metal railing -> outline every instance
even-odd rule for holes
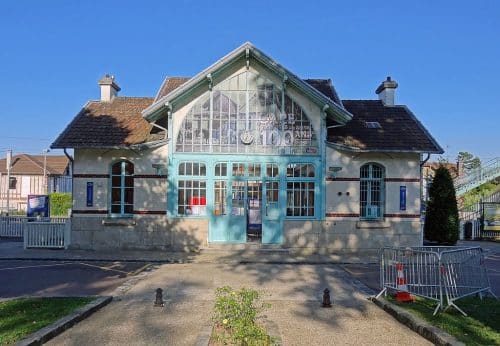
[[[26,224],[33,222],[65,223],[69,219],[66,217],[61,217],[39,218],[35,217],[15,216],[0,216],[0,237],[8,237],[19,238],[23,237],[23,231]]]
[[[402,272],[405,282],[405,288],[408,293],[435,301],[437,305],[433,314],[435,315],[440,308],[445,310],[452,306],[463,314],[467,316],[455,303],[460,298],[476,294],[482,295],[486,293],[493,295],[487,274],[481,247],[414,247],[412,248],[382,248],[380,258],[380,283],[382,290],[377,296],[377,298],[388,291],[402,291],[398,276],[398,267]]]
[[[456,195],[459,196],[476,187],[499,176],[500,176],[500,156],[493,159],[472,170],[462,177],[458,177],[454,179],[454,183],[456,191]]]
[[[26,223],[24,229],[24,248],[66,248],[70,245],[71,227],[70,219],[66,219],[65,222],[34,222]]]
[[[483,212],[483,203],[496,202],[500,202],[500,191],[496,191],[490,195],[483,198],[477,202],[472,205],[465,207],[459,210],[460,228],[460,239],[464,239],[466,227],[471,227],[471,233],[470,235],[472,240],[479,239],[483,237],[481,230],[481,220]]]

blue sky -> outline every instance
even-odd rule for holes
[[[458,151],[470,151],[485,160],[500,155],[500,1],[268,1],[113,1],[18,1],[0,1],[0,158],[8,147],[16,152],[39,153],[50,145],[88,99],[99,99],[98,79],[105,73],[113,74],[122,88],[120,95],[135,96],[153,96],[165,76],[192,76],[244,42],[249,41],[302,78],[332,78],[342,99],[375,99],[375,88],[389,75],[399,82],[395,103],[408,105],[446,151],[445,156],[454,160]]]

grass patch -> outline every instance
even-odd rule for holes
[[[267,334],[266,328],[257,322],[258,315],[271,306],[268,304],[261,302],[261,294],[256,290],[245,288],[239,290],[235,290],[228,286],[217,288],[214,308],[215,312],[213,318],[215,324],[209,345],[232,345],[255,346],[267,346],[275,344],[276,339]]]
[[[403,303],[397,302],[394,298],[387,296],[388,301],[407,310],[431,324],[443,330],[468,345],[500,345],[500,301],[486,296],[483,300],[477,297],[469,297],[458,300],[456,303],[468,316],[464,316],[458,311],[452,307],[444,312],[438,312],[435,316],[431,316],[433,312],[437,302],[418,297],[411,303]]]
[[[70,298],[38,298],[18,299],[6,301],[0,303],[0,345],[4,345],[13,343],[22,339],[34,332],[50,324],[67,315],[76,309],[96,299],[92,297],[72,297]]]

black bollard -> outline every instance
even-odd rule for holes
[[[333,307],[332,306],[332,303],[330,297],[330,292],[326,287],[325,290],[323,292],[323,296],[322,307],[329,308]]]
[[[157,288],[156,291],[156,299],[154,303],[154,306],[157,307],[162,307],[164,306],[163,297],[162,299],[162,294],[163,290],[161,288]]]

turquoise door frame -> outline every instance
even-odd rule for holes
[[[316,167],[315,217],[294,217],[289,219],[321,219],[322,200],[320,190],[322,172],[319,156],[298,156],[288,155],[284,156],[219,154],[186,154],[175,153],[169,161],[168,179],[169,185],[167,199],[167,213],[170,217],[207,218],[209,222],[208,241],[216,243],[246,243],[247,219],[247,181],[262,181],[262,244],[283,244],[283,223],[286,217],[287,194],[287,182],[286,171],[288,163],[314,163]],[[190,179],[206,181],[206,215],[181,215],[177,214],[178,206],[177,181]],[[178,167],[180,162],[189,162],[206,163],[206,175],[194,177],[178,176]],[[214,207],[215,195],[215,182],[225,182],[226,192],[225,200],[226,204],[225,212],[217,214]],[[242,176],[231,176],[233,163],[244,163],[245,171]],[[227,163],[227,176],[215,176],[215,167],[216,163]],[[266,164],[274,164],[278,166],[279,174],[275,177],[266,177]],[[260,164],[260,175],[258,176],[248,174],[249,164]],[[270,189],[276,189],[271,199],[268,193]]]
[[[265,179],[263,186],[262,231],[262,243],[267,244],[281,244],[283,241],[283,223],[286,200],[286,190],[279,187],[284,185],[277,179]]]

